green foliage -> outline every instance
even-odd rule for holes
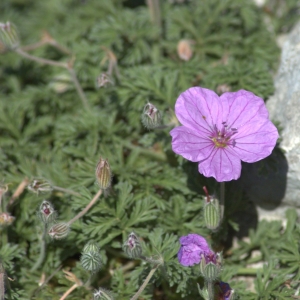
[[[184,161],[172,152],[168,127],[150,133],[141,123],[141,113],[148,100],[161,110],[165,124],[172,120],[172,110],[178,94],[194,84],[217,90],[220,85],[225,85],[232,90],[247,89],[266,99],[273,93],[272,74],[276,71],[279,55],[274,34],[269,31],[265,23],[266,12],[247,0],[197,0],[180,3],[161,1],[162,29],[152,25],[148,7],[136,1],[69,0],[65,1],[3,0],[0,4],[0,22],[10,21],[18,27],[21,46],[32,45],[48,32],[56,42],[69,50],[72,54],[48,44],[27,53],[58,62],[68,62],[73,56],[75,72],[88,100],[89,109],[83,106],[68,70],[56,66],[42,65],[11,52],[1,53],[0,58],[0,180],[9,187],[2,199],[0,212],[8,211],[16,219],[11,226],[0,228],[0,258],[8,277],[12,278],[7,299],[59,299],[74,283],[67,279],[61,269],[70,270],[82,284],[71,293],[69,299],[91,299],[93,290],[102,287],[111,290],[117,299],[128,299],[134,295],[147,277],[152,267],[150,262],[128,259],[122,251],[122,246],[129,233],[133,231],[141,238],[144,254],[153,258],[162,258],[164,263],[158,268],[142,295],[143,299],[193,299],[200,298],[196,284],[204,285],[198,269],[180,266],[176,257],[179,247],[178,237],[192,232],[206,236],[216,250],[224,249],[225,263],[221,278],[232,286],[240,299],[291,299],[300,277],[299,228],[294,211],[287,212],[287,225],[285,230],[279,222],[260,222],[255,230],[250,231],[248,241],[240,240],[235,247],[225,246],[225,241],[233,238],[228,225],[216,243],[205,227],[202,212],[203,203],[202,186],[207,185],[212,193],[215,187],[211,180],[200,175],[193,164]],[[97,192],[95,169],[100,156],[108,160],[113,174],[112,186],[83,217],[72,224],[70,232],[64,240],[53,240],[43,235],[43,225],[36,216],[36,212],[44,199],[51,202],[58,215],[58,222],[67,222],[84,209]],[[82,249],[92,238],[99,245],[102,268],[92,276],[79,265]],[[37,177],[47,179],[56,188],[48,195],[31,194],[26,188],[17,198],[12,197],[19,184],[26,178],[31,179]],[[181,39],[192,40],[193,55],[190,61],[182,61],[178,56],[176,48]],[[98,76],[111,69],[112,84],[96,90],[95,83]],[[284,31],[294,22],[294,17],[285,25],[283,17],[271,17],[277,32]],[[283,8],[285,18],[295,11],[296,4],[291,0]],[[253,276],[253,289],[248,291],[242,277],[245,273]],[[235,204],[242,201],[242,195],[237,193],[228,207],[234,212]],[[253,273],[252,263],[263,263],[263,267]],[[34,267],[40,257],[41,262],[35,271]],[[277,1],[268,1],[269,6]],[[259,256],[251,256],[258,251]]]

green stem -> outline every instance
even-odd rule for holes
[[[152,22],[154,24],[160,28],[161,30],[161,20],[160,5],[159,0],[147,0],[147,4],[149,9]]]
[[[225,182],[221,182],[220,185],[220,200],[219,202],[221,210],[221,221],[222,221],[224,214],[225,197]]]
[[[159,266],[159,264],[157,265],[151,269],[151,270],[144,282],[137,292],[130,300],[137,300],[139,296],[143,291],[149,282],[152,277]]]
[[[212,281],[208,281],[207,283],[207,287],[209,300],[214,300],[214,292],[213,283]]]
[[[45,257],[46,251],[46,241],[47,227],[48,226],[44,225],[44,228],[40,243],[40,252],[39,257],[35,264],[31,269],[30,271],[34,271],[38,269],[43,262]]]

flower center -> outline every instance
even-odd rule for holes
[[[229,145],[235,146],[236,142],[235,143],[235,139],[232,139],[232,136],[238,132],[236,128],[229,128],[226,122],[222,122],[222,126],[223,126],[221,130],[218,129],[216,125],[214,125],[214,128],[212,134],[211,139],[217,148],[224,148]]]

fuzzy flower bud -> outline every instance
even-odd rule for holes
[[[70,229],[69,224],[64,222],[62,222],[54,225],[49,229],[48,234],[54,239],[61,239],[65,238],[68,234]]]
[[[39,194],[43,194],[52,192],[53,188],[49,181],[43,179],[37,178],[35,179],[33,179],[31,183],[27,186],[28,190],[34,193]]]
[[[218,199],[215,198],[209,195],[207,190],[205,186],[203,188],[206,194],[204,209],[204,220],[207,228],[211,230],[215,230],[219,227],[221,220],[221,212],[219,203]]]
[[[5,22],[7,23],[0,23],[0,49],[4,51],[7,50],[13,50],[18,47],[19,43],[19,39],[17,30],[15,26],[9,22]]]
[[[2,212],[4,213],[0,213],[0,226],[4,227],[7,226],[11,225],[15,218],[15,217],[12,216],[8,213]]]
[[[216,253],[212,252],[207,255],[201,255],[200,270],[200,271],[202,275],[206,280],[206,281],[211,282],[215,281],[219,276],[221,271],[222,264],[222,257],[221,253],[214,254]]]
[[[44,200],[40,206],[39,210],[38,210],[37,214],[41,221],[46,224],[52,223],[56,220],[57,216],[57,212],[54,209],[53,205],[49,202],[45,200]]]
[[[106,300],[114,300],[114,296],[112,292],[108,290],[103,288],[99,288],[98,290],[95,290],[93,296],[94,296],[94,300],[98,299],[101,300],[99,299]]]
[[[147,103],[144,108],[142,115],[142,122],[144,126],[148,129],[153,129],[156,127],[161,125],[161,121],[162,119],[161,115],[159,111],[153,104],[149,103]]]
[[[106,160],[101,157],[100,157],[99,161],[97,164],[95,173],[97,182],[100,188],[104,190],[108,189],[110,187],[111,183],[112,175],[111,171],[110,166],[107,159]]]
[[[128,237],[128,238],[124,244],[123,246],[123,250],[128,257],[133,258],[140,258],[142,254],[142,248],[140,244],[139,239],[135,233],[133,232],[131,232]]]
[[[90,252],[83,253],[80,259],[81,264],[83,268],[87,271],[93,272],[93,273],[97,271],[101,268],[102,264],[102,262],[100,254],[97,252],[92,251]]]

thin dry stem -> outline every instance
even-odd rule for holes
[[[102,190],[101,188],[90,202],[83,210],[67,223],[69,226],[85,214],[86,214],[86,213],[96,202],[101,195],[102,194]]]
[[[65,298],[74,290],[78,287],[78,284],[74,284],[73,286],[66,291],[60,299],[61,300],[67,299]]]
[[[145,288],[154,274],[157,269],[160,265],[159,264],[157,265],[156,266],[152,268],[144,282],[141,286],[137,292],[130,300],[137,300],[138,298]]]
[[[8,207],[12,205],[17,198],[21,195],[29,183],[29,182],[28,178],[25,178],[18,186],[14,193],[11,197],[7,205],[7,210],[8,208]]]

